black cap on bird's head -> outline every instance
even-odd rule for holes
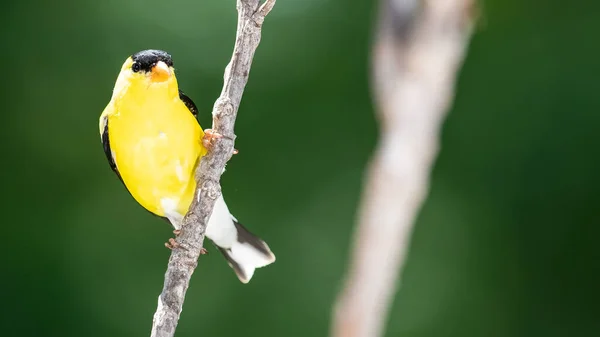
[[[158,50],[143,50],[132,55],[131,58],[133,62],[131,68],[134,73],[142,72],[152,74],[153,80],[157,82],[161,82],[167,79],[171,75],[171,71],[168,69],[173,67],[173,62],[171,56],[164,51]]]
[[[154,66],[160,61],[164,62],[167,66],[172,67],[173,63],[172,59],[170,55],[164,51],[158,50],[144,50],[131,55],[133,62],[132,68],[135,72],[142,71],[147,72],[151,71]]]

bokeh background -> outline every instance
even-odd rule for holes
[[[600,330],[600,247],[600,175],[599,16],[599,2],[487,0],[460,77],[455,104],[443,128],[441,152],[432,175],[431,191],[416,225],[402,286],[392,308],[386,336],[592,336]],[[210,124],[210,110],[221,89],[223,71],[232,51],[236,17],[234,1],[158,1],[126,0],[53,2],[34,0],[1,4],[0,34],[2,41],[2,142],[2,228],[0,294],[1,336],[148,336],[169,253],[162,244],[172,235],[169,227],[136,204],[108,167],[98,136],[98,117],[108,100],[119,68],[127,56],[141,49],[160,48],[173,54],[181,86],[199,105],[203,127]],[[331,305],[341,284],[366,162],[375,144],[377,132],[368,86],[369,41],[376,6],[373,1],[325,0],[280,0],[267,20],[236,125],[240,154],[233,158],[221,183],[232,212],[256,233],[266,239],[279,259],[274,265],[258,270],[250,284],[242,286],[217,251],[209,245],[210,255],[202,257],[187,296],[177,336],[326,336]]]

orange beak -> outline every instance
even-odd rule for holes
[[[151,78],[153,82],[163,82],[167,80],[168,80],[171,75],[171,70],[170,70],[168,65],[162,61],[160,61],[156,63],[156,64],[152,69]]]

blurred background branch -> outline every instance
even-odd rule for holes
[[[170,337],[174,335],[192,274],[196,267],[203,245],[205,229],[216,200],[221,195],[220,179],[226,164],[233,154],[235,137],[234,130],[235,121],[254,55],[260,41],[262,24],[265,17],[274,6],[276,0],[266,0],[263,4],[258,0],[237,0],[238,20],[236,38],[232,58],[225,71],[223,89],[213,108],[213,130],[224,138],[216,139],[211,150],[201,161],[196,171],[196,180],[198,188],[189,210],[185,217],[181,231],[176,240],[169,261],[162,292],[159,297],[157,309],[154,315],[151,333],[151,337]]]
[[[380,125],[379,141],[368,171],[358,218],[358,226],[355,233],[350,266],[346,277],[345,286],[335,305],[332,335],[336,337],[374,337],[383,335],[388,310],[394,298],[398,276],[406,260],[412,228],[427,192],[430,172],[438,150],[440,127],[453,99],[456,76],[468,45],[473,24],[474,0],[384,0],[380,2],[379,17],[372,54],[372,89],[377,108]]]

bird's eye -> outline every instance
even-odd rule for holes
[[[133,63],[132,67],[132,71],[135,72],[139,72],[141,68],[139,63],[135,62],[137,63]]]

